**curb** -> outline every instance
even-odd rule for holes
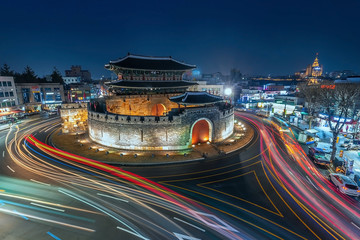
[[[186,163],[199,162],[205,160],[215,160],[219,159],[220,155],[216,156],[207,158],[200,158],[185,160],[173,162],[167,162],[147,163],[133,163],[113,162],[108,162],[97,160],[96,161],[107,164],[112,165],[127,166],[131,167],[142,166],[151,166],[170,165],[182,164]],[[251,143],[254,138],[255,134],[255,131],[252,136],[249,141],[248,141],[242,146],[236,149],[227,152],[223,155],[220,156],[223,157],[234,152],[242,150],[247,150],[247,146]],[[49,138],[49,143],[54,147],[60,149],[64,151],[66,151],[62,149],[57,147],[52,141],[52,138],[53,132]]]

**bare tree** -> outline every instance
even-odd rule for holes
[[[320,88],[319,94],[321,106],[322,106],[323,110],[328,116],[327,118],[328,124],[333,134],[331,161],[333,161],[335,157],[336,151],[336,146],[337,138],[341,130],[346,122],[346,118],[353,115],[355,108],[355,101],[359,94],[360,90],[355,84],[347,83],[341,83],[343,84],[330,85],[326,85],[330,87]]]
[[[319,92],[320,86],[318,85],[308,85],[308,83],[302,83],[298,85],[300,93],[301,96],[304,97],[307,107],[309,125],[309,129],[313,128],[312,127],[312,122],[315,118],[317,114],[320,109],[320,103]]]
[[[359,125],[360,121],[359,123],[360,119],[360,110],[358,109],[356,109],[355,112],[353,119],[355,122],[356,120],[356,122],[355,126],[353,130],[354,132],[354,136],[352,137],[357,138],[358,136]]]

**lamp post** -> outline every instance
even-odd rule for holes
[[[284,117],[286,120],[286,110],[287,102],[287,98],[285,98],[285,103],[284,110],[283,115],[284,113]]]
[[[231,88],[226,88],[224,91],[224,95],[230,100],[230,104],[231,104],[231,100],[232,90]]]

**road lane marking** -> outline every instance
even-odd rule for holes
[[[205,232],[207,231],[203,229],[192,224],[180,219],[176,217],[173,218],[178,221],[179,221],[195,228],[203,232]]]
[[[149,240],[149,239],[142,236],[138,234],[136,234],[136,233],[120,227],[118,226],[117,225],[117,229],[121,230],[133,235],[145,240]]]
[[[97,195],[106,197],[121,201],[128,203],[130,201],[122,199],[115,197],[103,194],[99,193],[97,193]]]
[[[22,217],[23,219],[28,220],[30,219],[17,211],[18,210],[13,210],[14,213]]]
[[[310,179],[307,175],[306,177],[308,180],[316,190],[319,190]]]
[[[41,184],[47,186],[52,186],[50,184],[41,182],[33,179],[29,179],[32,181],[36,183]]]
[[[355,224],[356,223],[351,222],[352,226],[353,225],[360,230],[360,227]]]
[[[57,240],[62,240],[60,238],[50,232],[48,232],[46,233],[52,237]]]
[[[65,212],[65,210],[51,207],[35,203],[31,202],[30,204],[33,205],[49,209],[62,212]]]
[[[8,165],[7,164],[8,169],[10,169],[14,174],[15,171]]]
[[[3,154],[3,158],[5,156],[5,152],[4,150],[2,156]]]

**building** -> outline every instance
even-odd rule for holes
[[[234,123],[234,113],[232,105],[224,102],[223,98],[206,92],[192,92],[186,90],[197,83],[184,81],[182,77],[185,72],[196,67],[179,61],[169,57],[149,57],[129,54],[123,58],[109,63],[104,67],[116,73],[119,80],[108,83],[110,96],[97,99],[90,101],[89,113],[88,117],[89,135],[92,140],[104,145],[124,149],[149,150],[179,150],[191,148],[193,144],[222,141],[233,133]]]
[[[70,70],[65,70],[65,77],[80,77],[81,79],[81,81],[87,81],[87,82],[91,81],[91,75],[90,71],[86,70],[82,70],[80,65],[73,65]]]
[[[66,99],[65,101],[69,103],[82,102],[89,102],[91,98],[92,99],[105,96],[107,95],[107,89],[104,83],[104,81],[94,81],[92,82],[87,84],[81,83],[71,84],[67,85],[66,95]]]
[[[307,69],[306,67],[306,72],[305,74],[308,78],[310,83],[316,84],[317,82],[318,84],[318,78],[322,76],[323,70],[323,66],[319,64],[318,56],[318,52],[316,55],[316,57],[313,63],[314,64],[308,65]]]
[[[63,80],[66,85],[80,83],[81,81],[81,77],[63,77]]]
[[[25,111],[41,111],[41,109],[50,109],[48,110],[54,109],[58,106],[65,100],[64,93],[63,85],[59,83],[51,83],[47,82],[43,83],[28,83],[22,82],[24,83],[16,83],[16,90],[18,98],[18,103],[25,106]]]
[[[18,104],[17,94],[16,91],[13,77],[9,76],[0,76],[0,123],[3,123],[7,121],[13,116],[21,113],[22,112],[15,108]]]
[[[214,95],[224,96],[224,85],[208,85],[206,81],[196,81],[197,84],[190,87],[189,90],[190,91],[202,91],[210,93]]]
[[[18,100],[15,86],[14,82],[14,78],[10,76],[0,76],[0,111],[4,108],[9,108],[18,105]]]
[[[62,133],[70,133],[74,134],[79,133],[83,133],[86,131],[87,125],[88,112],[86,103],[70,103],[66,104],[62,104],[60,110],[60,114],[62,121]]]

